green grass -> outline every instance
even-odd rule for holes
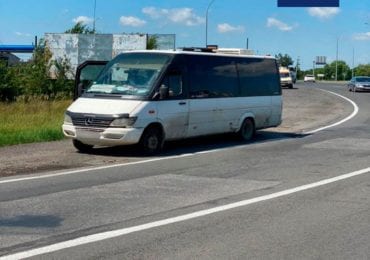
[[[61,128],[64,117],[64,112],[71,102],[70,100],[54,101],[49,101],[33,100],[35,101],[28,102],[0,103],[0,147],[10,145],[37,142],[59,140],[63,139],[63,134]]]

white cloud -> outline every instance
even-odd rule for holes
[[[31,37],[32,35],[28,33],[16,32],[15,31],[15,35],[22,37]]]
[[[357,33],[353,35],[353,39],[359,41],[366,41],[370,40],[370,32],[367,32],[363,33]]]
[[[163,16],[169,15],[168,14],[168,9],[158,9],[154,7],[144,7],[142,10],[143,13],[154,19],[157,19]]]
[[[236,32],[243,32],[245,31],[244,27],[239,25],[240,26],[233,26],[227,23],[222,23],[224,24],[218,24],[217,29],[219,33],[223,33]]]
[[[89,24],[93,23],[94,19],[89,17],[83,16],[79,16],[75,18],[72,21],[77,24],[77,23],[81,23],[87,25],[85,24]]]
[[[142,9],[142,12],[147,15],[153,19],[165,18],[171,22],[179,24],[183,24],[187,26],[193,26],[205,23],[205,19],[201,17],[196,15],[191,8],[185,8],[165,9],[161,9],[153,7],[146,7]]]
[[[289,25],[277,19],[271,17],[267,19],[267,27],[275,27],[282,31],[289,31],[293,30],[294,26]]]
[[[69,9],[64,9],[61,11],[61,15],[65,15],[69,13]]]
[[[311,7],[313,8],[308,8],[308,12],[311,16],[320,18],[321,19],[328,19],[340,13],[340,9],[336,7]]]
[[[123,26],[127,26],[138,27],[142,26],[146,24],[146,21],[140,19],[136,17],[130,16],[121,16],[120,19],[120,24]]]

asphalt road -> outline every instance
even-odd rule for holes
[[[100,166],[94,169],[82,169],[0,179],[0,256],[19,258],[32,256],[37,259],[370,259],[370,93],[348,93],[343,86],[315,84],[301,88],[323,88],[348,97],[356,103],[359,109],[353,118],[339,125],[311,134],[291,134],[275,131],[261,131],[254,143],[243,145],[231,139],[223,141],[209,139],[196,145],[169,149],[170,154],[117,165]]]

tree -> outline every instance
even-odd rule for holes
[[[19,89],[16,87],[12,87],[11,83],[10,85],[11,75],[10,70],[5,61],[1,60],[0,61],[0,101],[4,102],[5,101],[14,101],[17,95],[18,95]]]
[[[355,75],[362,76],[370,76],[370,64],[360,64],[360,65],[356,67],[354,71]]]
[[[345,61],[337,60],[339,61],[333,61],[332,63],[325,65],[324,70],[324,78],[328,80],[332,80],[335,79],[336,72],[337,70],[337,80],[349,80],[351,76],[351,70]]]
[[[97,32],[93,29],[90,29],[86,24],[85,26],[82,22],[78,22],[71,28],[65,31],[65,33],[78,34],[94,34]]]
[[[287,67],[293,65],[294,63],[293,59],[287,54],[282,55],[284,54],[279,53],[278,55],[275,55],[275,57],[277,60],[280,66],[285,67]]]
[[[148,34],[147,43],[147,49],[150,50],[158,49],[158,47],[157,36],[153,35],[149,36]]]
[[[27,62],[23,62],[10,67],[6,66],[6,63],[0,61],[0,101],[15,101],[20,95],[26,101],[35,96],[48,99],[62,98],[71,97],[73,89],[73,81],[68,79],[67,75],[71,73],[70,61],[65,58],[57,61],[52,60],[52,54],[42,38],[34,51],[31,59]]]

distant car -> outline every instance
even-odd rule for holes
[[[280,67],[279,70],[280,75],[280,79],[281,87],[284,87],[293,88],[293,82],[289,69],[284,67]]]
[[[315,77],[312,75],[305,75],[304,80],[304,82],[315,82]]]
[[[370,91],[370,77],[366,76],[356,76],[351,79],[347,86],[349,91]]]

